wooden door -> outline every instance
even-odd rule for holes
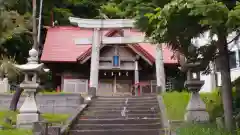
[[[113,80],[100,80],[99,83],[99,87],[97,91],[97,95],[102,96],[112,96],[113,94]]]
[[[131,93],[131,91],[132,81],[130,80],[117,80],[116,83],[116,92],[119,93],[126,94],[127,93]]]

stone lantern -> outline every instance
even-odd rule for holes
[[[32,128],[34,122],[36,122],[40,120],[39,110],[36,103],[36,94],[37,90],[39,87],[39,82],[38,77],[39,73],[45,71],[49,71],[43,69],[44,64],[43,63],[39,64],[38,61],[38,53],[35,49],[31,49],[29,52],[29,56],[28,61],[26,64],[20,65],[15,65],[16,67],[17,68],[23,72],[25,77],[24,76],[24,80],[20,85],[20,87],[25,90],[23,91],[26,93],[26,97],[24,102],[19,111],[21,112],[17,115],[17,127],[20,128]]]
[[[186,109],[185,118],[184,116],[185,121],[190,122],[205,122],[209,121],[209,115],[207,111],[206,110],[206,106],[205,104],[200,97],[199,92],[204,83],[204,81],[201,81],[200,78],[200,71],[202,70],[199,62],[192,63],[190,62],[186,62],[186,61],[183,63],[181,63],[181,69],[182,71],[187,72],[187,80],[185,81],[185,85],[188,89],[190,91],[191,95],[189,102]]]

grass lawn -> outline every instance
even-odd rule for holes
[[[183,120],[186,109],[190,96],[191,95],[187,92],[171,92],[167,93],[164,93],[163,96],[165,106],[167,111],[167,115],[169,120]],[[214,119],[219,116],[221,116],[222,112],[221,101],[221,97],[216,93],[201,93],[200,95],[203,101],[205,102],[207,110],[209,113],[211,118]]]
[[[180,135],[233,135],[233,134],[226,131],[222,129],[219,129],[213,124],[196,125],[195,125],[194,124],[190,125],[185,125],[177,130],[177,134]],[[238,132],[234,135],[240,135],[240,132]]]
[[[24,130],[14,129],[12,130],[0,130],[0,135],[32,135],[32,132],[27,130]]]
[[[67,119],[68,119],[70,115],[66,114],[42,114],[42,117],[47,121],[58,125],[59,124],[64,124]],[[9,128],[12,126],[4,124],[4,118],[8,117],[9,118],[14,122],[12,123],[16,123],[16,118],[17,112],[1,111],[0,112],[0,124],[4,126],[5,127],[9,127]],[[32,132],[27,130],[11,129],[13,130],[0,130],[0,135],[32,135]]]

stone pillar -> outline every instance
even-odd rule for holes
[[[135,90],[135,94],[137,97],[138,93],[138,90],[139,86],[138,88],[139,84],[139,70],[138,59],[135,60],[135,64],[134,77]]]
[[[92,47],[91,58],[91,63],[90,76],[90,80],[89,84],[90,88],[89,89],[88,94],[94,96],[92,97],[96,96],[96,92],[98,88],[99,74],[99,57],[100,51],[99,53],[100,49],[100,29],[98,28],[94,28],[93,33]]]
[[[165,92],[166,91],[165,80],[165,75],[164,64],[163,59],[162,48],[162,44],[158,44],[157,46],[156,44],[156,56],[155,60],[156,70],[156,75],[157,87],[156,91],[157,89],[157,93]]]
[[[186,109],[185,117],[185,121],[188,122],[205,122],[209,121],[209,115],[207,111],[206,110],[206,106],[205,104],[200,97],[199,92],[204,83],[204,81],[201,81],[200,78],[200,71],[197,71],[196,67],[200,66],[200,64],[190,63],[186,63],[188,64],[185,64],[187,71],[187,79],[185,83],[185,85],[188,89],[190,91],[191,95],[189,102]]]
[[[20,128],[30,129],[33,128],[33,123],[34,123],[40,120],[39,110],[37,106],[36,99],[35,95],[36,97],[37,88],[39,88],[38,79],[38,73],[42,71],[43,71],[43,64],[38,64],[38,53],[35,49],[31,49],[29,52],[29,54],[28,63],[23,65],[14,65],[18,68],[22,71],[23,71],[25,75],[25,79],[24,80],[20,85],[20,87],[24,89],[24,91],[26,94],[27,95],[24,102],[19,111],[20,112],[17,116],[17,127]]]

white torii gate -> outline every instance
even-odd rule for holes
[[[89,94],[93,95],[94,96],[96,95],[96,91],[98,87],[98,83],[99,63],[99,57],[100,44],[126,44],[141,43],[148,42],[150,41],[146,40],[144,36],[119,37],[105,37],[101,35],[100,30],[101,29],[122,28],[134,28],[134,22],[136,21],[129,19],[86,19],[71,17],[69,17],[70,22],[75,25],[78,25],[78,27],[89,28],[93,29],[93,37],[89,39],[88,38],[76,39],[75,42],[76,45],[91,44],[92,44],[91,61],[90,77],[90,81],[89,86],[90,84]],[[165,76],[163,58],[162,49],[162,45],[160,44],[156,46],[156,56],[155,60],[156,66],[157,90],[160,92],[164,92],[165,90]],[[135,63],[135,84],[140,82],[139,81],[138,63]]]

